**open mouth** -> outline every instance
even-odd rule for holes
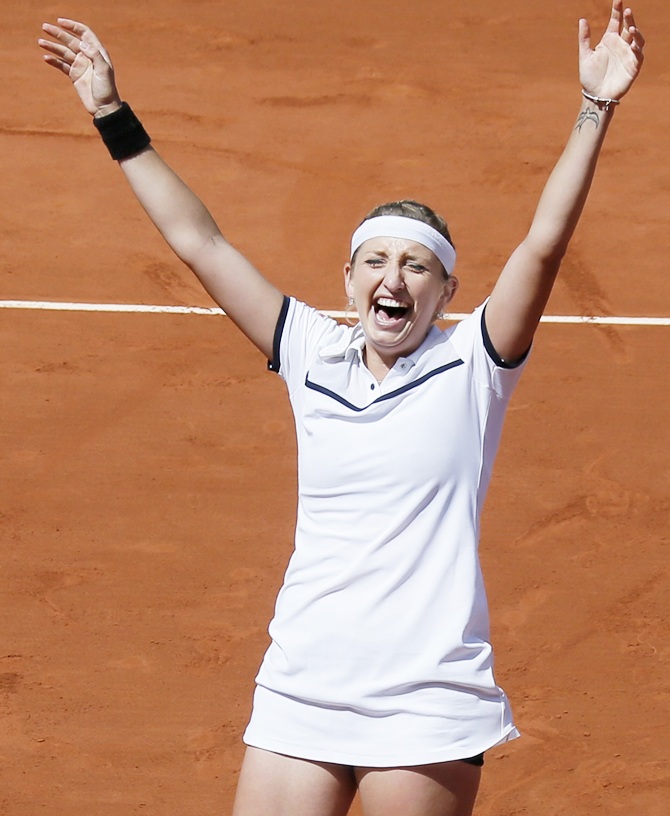
[[[409,305],[400,301],[391,298],[379,297],[373,304],[373,308],[376,316],[380,322],[387,323],[394,323],[407,317],[411,310]]]

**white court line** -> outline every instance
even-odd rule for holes
[[[226,313],[221,309],[216,307],[180,306],[133,304],[113,304],[10,300],[0,300],[0,309],[16,309],[120,313],[144,313],[222,315]],[[559,315],[545,315],[540,320],[545,323],[619,325],[656,326],[670,326],[670,317],[581,316]],[[354,312],[322,310],[322,313],[334,318],[356,317]],[[451,313],[444,316],[447,321],[458,321],[467,317],[468,313]]]
[[[134,304],[112,304],[35,301],[5,300],[0,302],[0,308],[13,309],[64,311],[131,313],[155,313],[220,315],[225,314],[220,308],[156,305]]]

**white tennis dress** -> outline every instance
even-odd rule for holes
[[[486,598],[477,553],[481,510],[500,436],[505,408],[522,367],[506,367],[490,347],[481,309],[444,332],[433,326],[419,350],[399,360],[379,385],[361,359],[364,339],[361,327],[342,326],[296,300],[286,298],[278,326],[272,367],[287,383],[297,429],[299,493],[295,546],[270,626],[271,643],[258,674],[253,713],[243,739],[247,744],[287,755],[355,766],[387,767],[424,764],[471,757],[518,735],[506,697],[494,680]]]

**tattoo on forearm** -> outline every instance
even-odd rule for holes
[[[579,115],[577,121],[575,128],[581,132],[581,130],[585,123],[589,121],[594,123],[595,128],[599,127],[600,117],[597,111],[587,106]]]

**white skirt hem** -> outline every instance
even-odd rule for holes
[[[252,717],[242,738],[246,745],[290,757],[349,766],[385,768],[419,766],[466,759],[476,756],[496,746],[518,738],[520,733],[511,721],[510,711],[503,691],[496,715],[481,720],[463,721],[459,723],[458,734],[439,729],[439,734],[434,732],[435,718],[429,718],[430,729],[423,738],[417,732],[411,738],[406,728],[417,720],[406,714],[401,715],[396,727],[371,741],[363,737],[368,730],[366,723],[364,732],[358,729],[352,731],[350,717],[354,717],[357,726],[370,719],[345,709],[325,711],[321,708],[276,694],[257,686]],[[329,720],[321,719],[328,714]]]

